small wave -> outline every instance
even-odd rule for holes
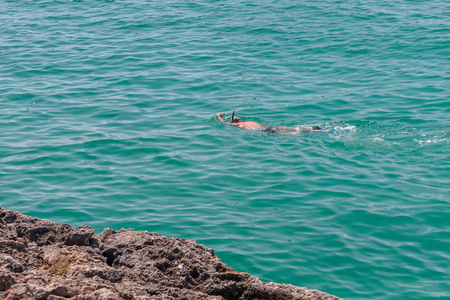
[[[431,139],[426,139],[422,140],[414,139],[414,141],[418,143],[421,146],[423,146],[435,144],[449,144],[450,142],[450,138],[435,138]]]
[[[353,131],[355,131],[356,127],[356,126],[349,125],[347,126],[343,126],[345,127],[339,126],[332,128],[336,132]]]
[[[421,146],[433,145],[438,144],[449,144],[450,142],[450,138],[448,137],[447,136],[447,132],[444,130],[435,130],[437,131],[432,131],[426,132],[422,131],[417,134],[420,136],[412,140],[416,142]]]
[[[356,126],[351,125],[347,125],[345,126],[337,126],[333,127],[331,126],[327,126],[323,127],[320,131],[326,131],[336,135],[342,134],[346,132],[352,132],[356,131]]]

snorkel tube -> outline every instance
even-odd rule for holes
[[[231,119],[231,123],[233,123],[233,122],[235,111],[233,111]]]

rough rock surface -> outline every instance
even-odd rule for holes
[[[248,274],[235,271],[215,256],[214,251],[192,240],[164,237],[159,234],[141,231],[105,229],[101,234],[96,235],[90,227],[82,226],[75,228],[66,224],[60,224],[23,215],[0,207],[0,299],[80,299],[215,299],[340,299],[323,292],[285,284],[265,283]]]

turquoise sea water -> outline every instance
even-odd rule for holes
[[[315,288],[348,299],[450,299],[450,123],[450,4],[445,1],[336,1],[210,1],[0,1],[0,206],[58,222],[90,225],[99,233],[104,227],[156,231],[164,235],[194,239],[214,249],[219,257],[236,270],[248,272],[264,280]],[[280,136],[234,128],[219,123],[214,114],[234,110],[241,119],[269,125],[296,126],[306,124],[339,129],[334,132],[317,132],[296,136]]]

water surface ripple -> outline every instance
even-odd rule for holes
[[[156,231],[168,236],[192,238],[213,248],[222,260],[239,271],[245,271],[266,280],[315,288],[348,299],[450,299],[450,212],[449,208],[450,92],[450,5],[444,1],[272,1],[142,1],[0,1],[0,97],[0,205],[24,213],[74,225],[86,224],[98,231],[105,227]],[[234,111],[245,121],[254,121],[269,125],[295,126],[309,124],[337,130],[295,136],[280,136],[241,130],[219,124],[214,113]]]

